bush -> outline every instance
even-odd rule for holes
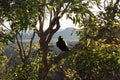
[[[90,41],[86,41],[88,45],[87,46],[85,45],[84,44],[83,49],[78,51],[78,56],[76,58],[76,68],[77,72],[82,79],[85,80],[109,80],[113,79],[118,80],[119,77],[120,79],[120,64],[118,63],[120,55],[119,53],[120,53],[119,49],[120,45],[112,44],[104,44],[102,40],[97,41],[91,40]]]

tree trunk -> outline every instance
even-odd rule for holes
[[[41,71],[39,67],[39,80],[45,80],[46,77],[49,71],[50,67],[48,64],[47,60],[48,46],[49,45],[45,42],[46,41],[41,39],[39,42],[40,43],[40,47],[42,51],[42,61],[43,67]]]

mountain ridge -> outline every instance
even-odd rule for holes
[[[57,38],[60,36],[61,36],[65,39],[73,40],[77,40],[78,38],[78,37],[75,31],[77,29],[73,28],[67,28],[63,30],[61,30],[59,31],[54,34],[53,37],[54,38],[56,39]]]
[[[75,31],[77,29],[73,28],[65,28],[67,29],[59,30],[53,35],[52,41],[54,38],[54,40],[58,39],[59,36],[61,36],[65,39],[70,41],[71,39],[73,41],[78,39],[78,37]],[[33,31],[29,31],[29,33],[24,33],[23,38],[23,40],[30,40],[32,36]],[[37,34],[35,36],[36,41],[37,40],[39,39],[39,38]]]

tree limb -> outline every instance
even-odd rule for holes
[[[43,23],[42,16],[40,14],[38,18],[39,22],[39,31],[40,35],[43,34]]]
[[[68,8],[71,4],[71,2],[69,2],[64,9],[60,15],[60,19],[64,14],[65,13],[66,13]]]
[[[22,31],[22,35],[20,35],[19,31],[18,33],[20,40],[20,42],[23,54],[24,54],[24,57],[26,57],[25,51],[22,38],[23,33]]]
[[[48,28],[45,32],[46,37],[47,36],[51,30],[52,30],[55,25],[58,18],[60,19],[64,14],[67,10],[70,5],[71,2],[69,2],[61,13],[57,13],[56,14],[57,10],[55,11],[54,7],[53,9],[54,15],[53,21],[52,19]],[[53,30],[56,31],[58,29]],[[61,7],[60,6],[60,8],[61,8]]]
[[[22,53],[22,49],[19,41],[18,38],[17,33],[16,36],[17,44],[20,50],[19,49],[19,54],[22,61],[24,61]]]
[[[49,33],[46,43],[47,41],[47,45],[49,43],[51,39],[55,32],[56,33],[60,27],[60,25],[59,18],[60,20],[59,16],[56,21],[56,25],[57,24],[55,29],[51,29],[51,32]]]
[[[51,24],[53,13],[52,15],[52,11],[51,10],[50,17],[50,22]],[[49,25],[50,27],[50,24]]]
[[[30,46],[28,54],[26,58],[27,60],[28,58],[31,53],[32,49],[32,44],[35,36],[35,32],[34,30],[33,35],[31,38],[30,42]]]

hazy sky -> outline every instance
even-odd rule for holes
[[[66,14],[64,14],[62,18],[60,20],[60,27],[61,25],[60,29],[65,29],[70,27],[75,28],[77,28],[77,25],[73,24],[72,20],[68,19],[66,19]],[[44,25],[44,29],[47,29],[49,24],[49,20],[45,20]],[[91,8],[92,12],[96,13],[96,10],[98,10],[97,7],[96,9],[92,9]],[[6,27],[10,28],[9,27],[9,22],[5,22]],[[37,26],[39,26],[38,24]]]
[[[65,29],[71,27],[79,28],[78,27],[78,25],[73,24],[72,20],[68,19],[66,19],[66,14],[64,14],[62,18],[60,20],[60,27],[61,25],[60,29]],[[102,11],[103,11],[103,8],[101,8],[101,10],[95,5],[92,4],[92,8],[90,8],[91,12],[93,12],[96,16],[97,12]],[[44,29],[48,29],[47,28],[49,24],[49,20],[46,20],[44,25]]]
[[[60,20],[60,27],[61,25],[60,29],[65,29],[69,27],[77,27],[77,25],[74,25],[72,21],[70,19],[66,19],[66,14],[64,14],[62,18]],[[97,14],[98,10],[99,11],[101,10],[96,7],[98,6],[92,5],[94,7],[90,9],[94,14]],[[45,20],[44,25],[44,29],[47,29],[49,24],[49,20]],[[9,26],[9,23],[7,22],[4,23],[6,24],[4,25]],[[39,26],[38,24],[37,26]]]
[[[65,29],[69,27],[75,27],[75,26],[72,21],[73,20],[67,19],[66,18],[66,14],[64,15],[63,16],[60,20],[60,27],[61,25],[60,29]],[[44,25],[44,29],[47,29],[49,25],[49,20],[45,20]],[[39,26],[38,24],[37,26]]]

